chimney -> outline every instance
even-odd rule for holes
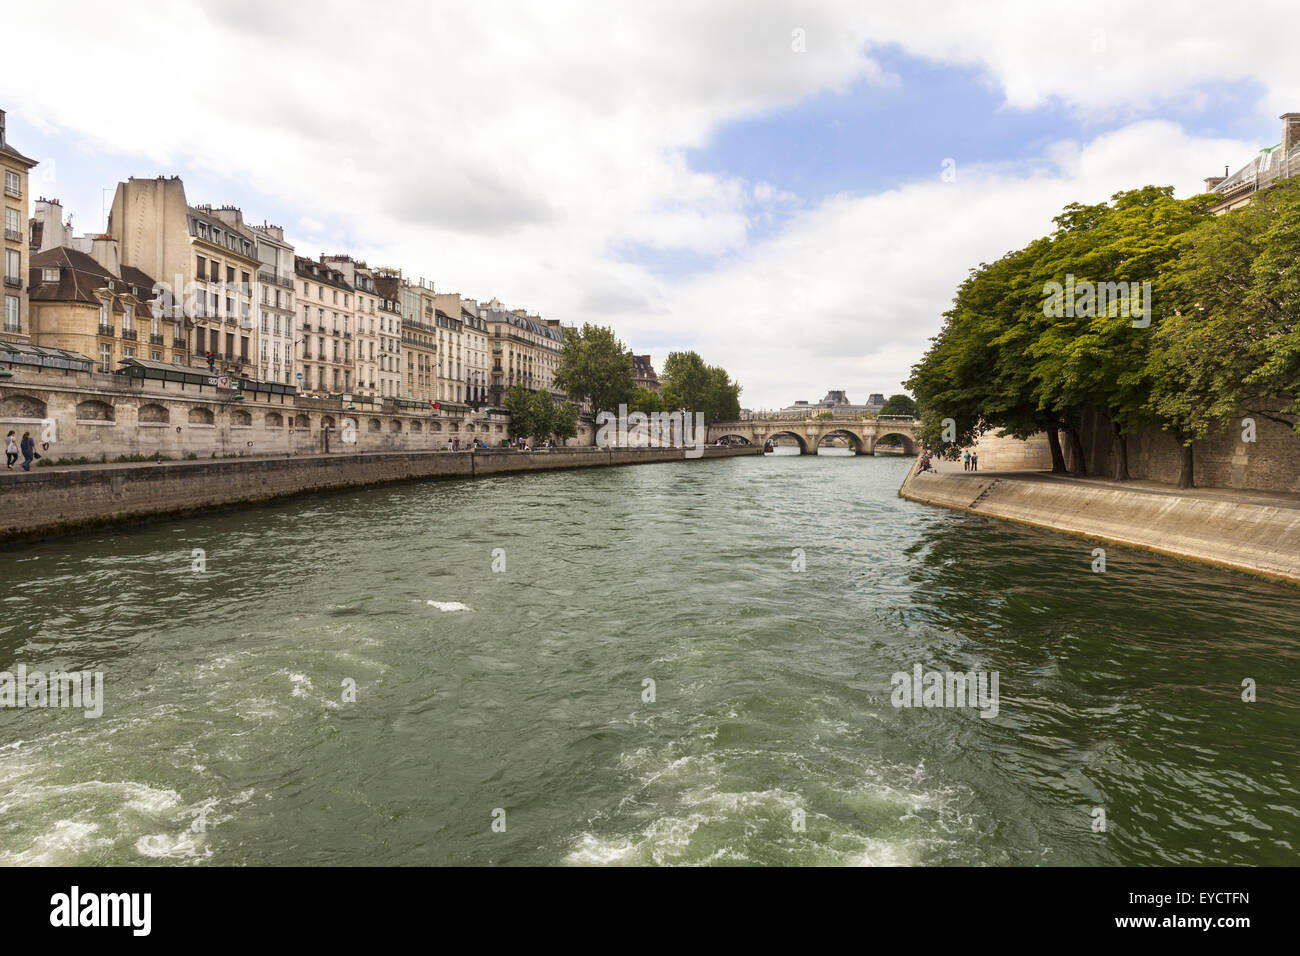
[[[120,276],[121,272],[117,239],[110,235],[102,234],[91,237],[90,256],[114,276]]]
[[[0,148],[2,148],[6,145],[5,136],[5,111],[0,110]]]
[[[1279,117],[1283,121],[1282,144],[1283,156],[1288,155],[1294,146],[1300,145],[1300,112],[1290,112],[1283,114]]]

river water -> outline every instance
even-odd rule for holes
[[[54,540],[0,552],[0,669],[102,671],[103,716],[65,709],[0,709],[0,864],[1130,864],[1295,863],[1299,844],[1300,593],[1289,587],[1112,546],[1105,573],[1092,573],[1092,542],[906,502],[896,494],[909,462],[887,458],[769,456],[407,485],[324,496],[226,514]],[[894,708],[891,675],[924,670],[998,672],[997,715],[966,707]],[[1258,701],[1242,702],[1244,679],[1256,681]],[[193,549],[206,552],[206,571],[193,571]]]

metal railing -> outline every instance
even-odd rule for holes
[[[21,242],[23,237],[21,231],[7,228],[4,231],[6,240],[17,242]]]

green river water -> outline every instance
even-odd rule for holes
[[[902,501],[896,494],[909,463],[900,459],[781,455],[404,485],[310,498],[256,509],[51,540],[0,551],[0,669],[102,671],[103,716],[52,708],[0,709],[0,864],[925,864],[1058,865],[1295,863],[1300,842],[1300,590],[1113,546],[1104,575],[1091,572],[1093,542]],[[894,708],[890,675],[923,668],[999,673],[997,716],[969,708]],[[1258,702],[1241,701],[1245,678],[1257,681]],[[194,548],[206,551],[206,571],[191,570]]]

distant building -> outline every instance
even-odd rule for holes
[[[884,404],[884,397],[878,393],[873,393],[865,405],[852,403],[844,390],[830,390],[819,402],[812,404],[805,400],[800,400],[773,413],[774,417],[787,418],[803,418],[814,417],[825,412],[829,412],[838,417],[855,417],[862,414],[876,414]]]
[[[3,174],[4,218],[4,262],[3,323],[0,327],[0,341],[28,343],[30,322],[26,284],[29,269],[28,200],[28,173],[37,163],[8,145],[5,132],[5,113],[0,109],[0,170]]]
[[[1263,148],[1244,166],[1229,175],[1227,166],[1223,176],[1208,177],[1205,181],[1206,191],[1222,198],[1211,210],[1216,215],[1248,205],[1256,193],[1278,181],[1300,173],[1300,113],[1281,114],[1282,130],[1281,142],[1272,146]]]
[[[650,355],[635,355],[628,352],[633,368],[634,382],[636,386],[643,387],[658,394],[661,390],[661,383],[652,364]]]

